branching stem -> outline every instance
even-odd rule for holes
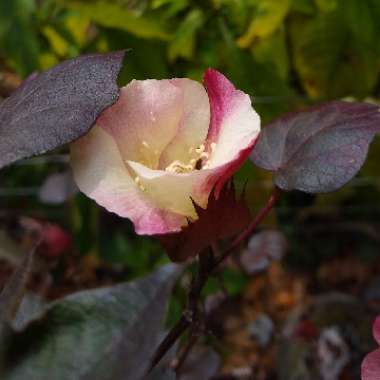
[[[216,257],[213,253],[217,253],[215,249],[209,249],[199,255],[199,262],[198,273],[193,277],[189,294],[187,307],[181,318],[171,330],[159,346],[156,351],[151,362],[150,371],[157,365],[174,344],[183,334],[187,329],[197,324],[202,324],[202,317],[199,310],[199,302],[202,290],[211,275],[213,275],[222,262],[246,240],[272,209],[279,198],[281,191],[279,188],[275,187],[268,201],[255,217],[245,230],[239,235],[236,238],[226,250]],[[198,336],[191,334],[190,341],[178,359],[178,364],[177,369],[181,367],[194,344],[198,340]]]

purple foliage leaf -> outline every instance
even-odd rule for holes
[[[161,333],[168,302],[175,282],[182,270],[180,266],[171,264],[161,267],[149,275],[131,282],[91,290],[87,290],[72,294],[48,305],[24,326],[22,330],[12,331],[7,346],[4,350],[3,369],[0,356],[0,372],[2,380],[19,380],[28,379],[49,380],[53,379],[70,380],[140,380],[144,378]],[[162,379],[172,380],[171,374],[167,372]]]
[[[8,98],[0,104],[0,168],[20,159],[43,153],[64,144],[71,142],[87,132],[94,123],[99,114],[107,107],[113,104],[117,99],[119,91],[116,81],[123,62],[124,52],[115,52],[117,53],[84,55],[61,63],[49,70],[40,74],[33,74],[23,82],[19,88]]]
[[[295,189],[311,193],[322,193],[336,190],[343,186],[355,176],[365,161],[369,145],[380,128],[380,108],[375,105],[364,103],[354,102],[334,101],[281,117],[263,129],[250,157],[257,166],[274,172],[274,183],[283,190],[291,190]]]

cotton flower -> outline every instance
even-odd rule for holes
[[[103,112],[89,133],[71,145],[71,162],[79,189],[106,209],[132,221],[138,234],[162,234],[179,231],[198,217],[194,203],[206,209],[210,193],[214,189],[217,197],[223,185],[242,164],[253,147],[260,131],[260,119],[252,107],[249,96],[238,90],[219,72],[210,69],[205,72],[204,86],[196,81],[184,78],[165,80],[134,80],[121,89],[118,101]]]

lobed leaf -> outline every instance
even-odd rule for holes
[[[278,119],[263,129],[250,157],[257,166],[274,172],[274,183],[283,190],[299,190],[310,193],[322,193],[336,190],[343,186],[355,176],[365,161],[369,144],[380,129],[380,110],[378,106],[366,103],[334,101],[299,112],[287,115]]]
[[[101,112],[116,101],[119,90],[116,82],[123,60],[124,52],[115,52],[117,53],[87,55],[66,61],[41,74],[34,74],[26,80],[22,84],[12,95],[0,104],[0,168],[15,161],[48,151],[78,138],[89,130]]]

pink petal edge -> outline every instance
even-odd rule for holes
[[[216,70],[210,68],[205,71],[204,81],[209,97],[211,112],[211,117],[210,126],[207,139],[209,143],[217,140],[219,135],[222,131],[223,123],[230,114],[241,111],[238,107],[239,103],[247,102],[251,105],[248,95],[237,89],[234,86],[225,76]],[[251,120],[253,131],[253,137],[237,150],[235,155],[230,161],[219,167],[217,179],[210,179],[210,183],[206,186],[211,187],[215,186],[215,195],[218,199],[221,190],[226,181],[239,169],[248,157],[258,139],[260,127],[260,119],[256,112],[252,108],[253,112],[251,116]]]

